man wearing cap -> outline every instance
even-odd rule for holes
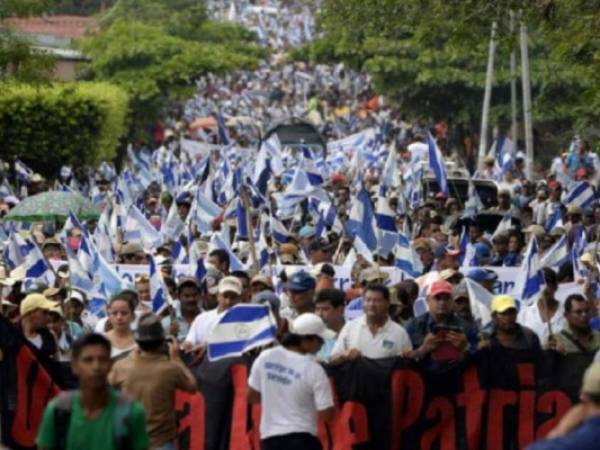
[[[34,293],[26,296],[20,305],[20,316],[19,328],[27,341],[36,349],[39,356],[47,359],[51,359],[55,360],[58,356],[56,339],[47,328],[50,321],[50,312],[58,305],[50,301],[41,294]]]
[[[282,316],[288,319],[293,319],[301,314],[309,312],[314,312],[314,298],[316,283],[315,279],[306,271],[302,270],[291,275],[285,285],[286,291],[289,297],[290,306],[282,311]]]
[[[320,450],[322,446],[318,438],[318,420],[329,422],[333,415],[333,398],[330,384],[323,367],[311,357],[319,350],[328,334],[326,326],[318,316],[312,313],[305,313],[298,316],[292,323],[291,332],[283,338],[282,345],[263,351],[253,363],[248,381],[248,402],[262,404],[260,427],[261,450]]]
[[[197,356],[201,356],[206,344],[209,333],[220,318],[229,308],[240,302],[240,298],[242,291],[242,285],[238,278],[231,276],[227,276],[220,281],[218,287],[218,304],[217,308],[204,312],[196,317],[192,323],[184,343],[184,347],[188,350],[196,349],[201,350]]]
[[[44,242],[42,248],[42,252],[44,257],[48,260],[59,260],[63,259],[63,251],[62,246],[58,240],[52,237],[53,238],[47,238]]]
[[[469,351],[474,352],[477,347],[478,336],[477,328],[461,319],[453,312],[452,301],[453,286],[445,280],[437,280],[430,284],[427,291],[427,304],[429,311],[422,315],[413,319],[406,325],[406,329],[411,339],[414,350],[410,355],[418,360],[425,360],[431,369],[441,368],[445,362],[451,362],[461,359],[464,353]],[[449,359],[440,354],[443,349],[445,353],[454,355]]]
[[[498,347],[510,348],[520,350],[526,350],[541,351],[540,341],[537,335],[529,328],[517,323],[517,305],[515,299],[508,295],[499,295],[493,298],[491,305],[492,321],[484,327],[480,336],[481,340],[479,344],[479,348],[489,347],[493,348]]]
[[[390,305],[390,293],[388,288],[381,284],[368,284],[364,291],[364,315],[344,325],[332,350],[331,363],[333,364],[356,359],[362,356],[373,359],[383,358],[402,355],[412,350],[412,346],[409,336],[402,326],[392,321],[389,315]]]
[[[526,450],[596,450],[600,441],[600,363],[596,362],[590,365],[584,374],[580,398],[581,402],[570,409],[562,418],[558,425],[549,433],[547,437],[529,446]]]
[[[435,261],[435,257],[432,250],[431,241],[425,238],[419,238],[414,241],[413,247],[418,254],[422,264],[423,268],[423,274],[427,273],[432,270]]]
[[[369,284],[383,284],[387,281],[389,277],[388,273],[383,271],[376,267],[367,267],[361,271],[358,277],[358,281],[361,291],[361,295],[351,300],[345,308],[344,317],[347,322],[362,316],[364,313],[364,300],[362,295]]]
[[[468,289],[465,281],[455,285],[454,284],[452,296],[453,304],[453,310],[456,315],[467,323],[473,324],[479,328],[480,324],[476,322],[472,312],[470,302]]]
[[[182,222],[185,222],[190,211],[192,202],[192,195],[188,192],[183,192],[177,196],[176,201],[177,211],[180,218]]]
[[[144,251],[142,247],[139,243],[135,242],[127,242],[121,246],[119,253],[119,259],[121,264],[127,264],[138,265],[147,263],[147,258]]]
[[[289,243],[280,244],[279,249],[279,259],[283,265],[290,264],[297,264],[299,259],[298,254],[298,248],[295,244],[287,242]]]
[[[134,399],[142,403],[146,414],[147,428],[152,449],[167,450],[174,450],[177,434],[174,399],[176,390],[191,392],[196,391],[196,382],[194,376],[182,361],[179,355],[179,343],[175,340],[170,340],[168,347],[168,357],[166,351],[164,330],[159,316],[149,313],[140,317],[135,334],[135,339],[139,349],[123,359],[116,362],[108,377],[109,383]]]
[[[252,296],[253,296],[263,291],[273,291],[273,286],[272,281],[269,277],[259,274],[254,276],[251,280],[250,284],[250,288]]]
[[[488,292],[493,293],[494,286],[498,278],[497,274],[493,270],[480,268],[474,268],[469,270],[466,277],[482,285]]]

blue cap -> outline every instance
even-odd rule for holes
[[[486,258],[490,258],[491,256],[491,250],[489,246],[483,243],[476,243],[474,246],[474,255],[477,259]]]
[[[176,204],[190,204],[191,206],[192,201],[192,197],[191,193],[187,192],[181,192],[176,198]]]
[[[316,232],[315,228],[309,225],[304,225],[299,231],[299,236],[300,238],[304,238],[313,237],[314,236]]]
[[[481,268],[474,268],[469,271],[467,275],[468,278],[479,283],[486,281],[496,281],[497,277],[496,273],[490,270],[485,269]]]
[[[316,280],[307,272],[303,270],[295,273],[289,277],[288,281],[285,286],[288,290],[296,292],[304,292],[312,290],[316,287]]]

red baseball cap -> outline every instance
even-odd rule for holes
[[[442,280],[435,281],[429,286],[428,295],[435,296],[442,294],[452,295],[453,287],[448,281]]]

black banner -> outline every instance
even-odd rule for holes
[[[467,361],[442,372],[432,373],[422,369],[413,362],[399,358],[374,361],[366,359],[327,369],[335,391],[336,413],[331,425],[320,424],[320,436],[324,449],[371,449],[494,450],[521,449],[546,434],[577,399],[583,373],[594,355],[559,355],[555,353],[536,354],[532,352],[502,349],[480,351]],[[200,394],[178,394],[178,407],[181,435],[181,448],[194,450],[259,449],[260,406],[247,406],[246,399],[249,358],[211,363],[206,362],[197,369]]]
[[[430,373],[409,360],[398,358],[379,360],[364,359],[327,369],[335,394],[335,416],[329,425],[320,424],[320,438],[325,450],[375,449],[490,450],[520,449],[546,434],[577,399],[583,373],[594,355],[561,355],[554,353],[539,354],[505,349],[494,349],[479,352],[463,363],[442,372]],[[180,450],[259,450],[260,405],[249,406],[246,401],[248,372],[252,360],[248,357],[210,363],[206,361],[195,369],[200,391],[195,394],[178,393],[176,397]],[[34,448],[37,431],[46,404],[60,389],[15,328],[0,317],[0,347],[4,353],[0,365],[0,391],[3,444],[14,450]]]

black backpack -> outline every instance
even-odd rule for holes
[[[130,418],[133,401],[117,391],[117,403],[113,417],[112,427],[114,444],[117,450],[127,450],[131,448],[130,441]],[[71,416],[73,403],[76,391],[65,391],[58,395],[55,402],[55,410],[54,419],[56,442],[54,449],[58,450],[67,448],[67,439]]]

